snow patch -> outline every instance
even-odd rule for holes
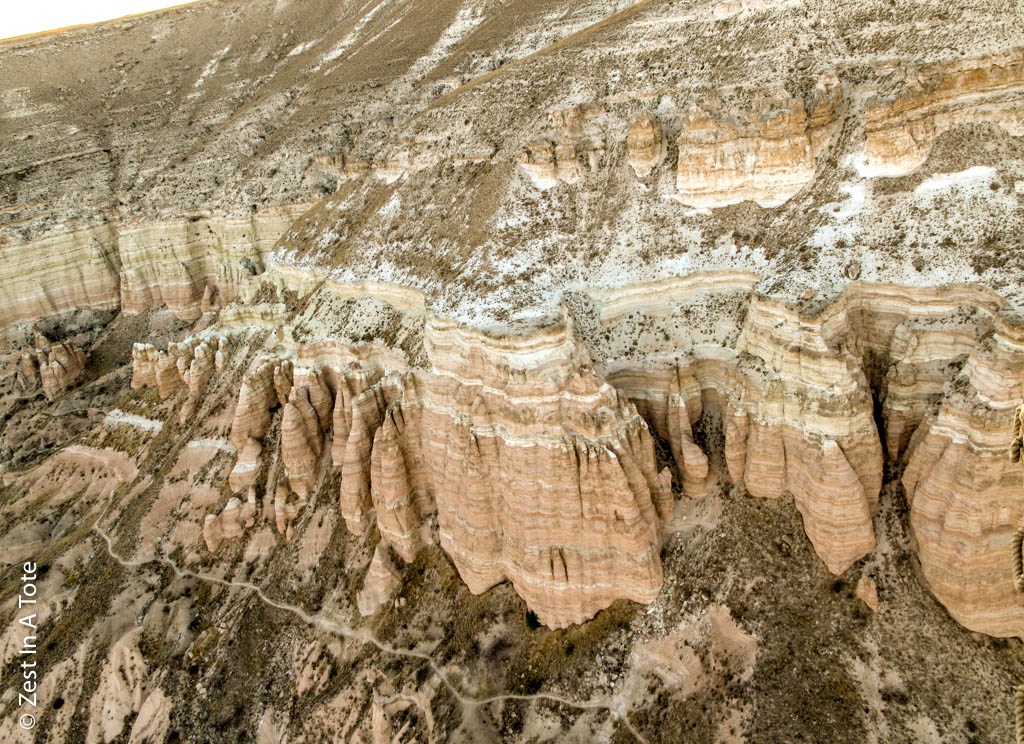
[[[157,421],[133,414],[127,413],[120,409],[113,409],[105,416],[104,425],[125,424],[149,431],[158,432],[163,429],[163,422]]]
[[[955,188],[971,188],[979,186],[987,186],[996,176],[995,168],[987,166],[975,166],[965,170],[953,173],[937,173],[928,178],[915,188],[914,193],[918,195],[930,195],[937,192],[951,190]]]

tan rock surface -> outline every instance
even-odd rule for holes
[[[677,143],[679,151],[676,182],[680,202],[697,207],[716,207],[751,199],[763,206],[776,206],[786,201],[813,179],[816,156],[830,139],[828,129],[834,120],[843,97],[841,87],[834,74],[819,78],[812,109],[806,109],[803,100],[792,98],[782,90],[757,95],[751,111],[730,115],[723,112],[721,103],[715,96],[703,107],[695,107],[687,111]]]
[[[70,341],[51,341],[38,332],[35,336],[34,350],[22,349],[16,375],[16,383],[22,391],[33,391],[40,386],[46,398],[53,400],[74,383],[84,370],[88,357]]]
[[[218,0],[0,44],[0,560],[44,560],[39,728],[25,734],[10,703],[0,723],[0,740],[205,741],[662,741],[679,731],[701,741],[792,740],[823,730],[837,743],[950,738],[1009,741],[1020,644],[995,643],[956,624],[999,636],[1024,636],[1018,564],[1024,481],[1010,457],[1021,390],[1024,150],[1021,141],[1020,13],[1009,3],[756,0],[697,3],[331,3]],[[364,619],[357,601],[376,549],[403,556],[402,596]],[[10,668],[20,643],[14,580],[5,588],[0,651]],[[865,575],[884,587],[885,609],[867,619],[851,589]],[[34,353],[63,343],[91,354],[82,375],[72,352]],[[135,631],[142,672],[128,662],[122,641]]]
[[[1024,376],[1024,357],[1018,331],[999,327],[989,342],[974,349],[947,393],[936,415],[927,417],[910,441],[903,481],[910,507],[910,521],[921,562],[922,573],[930,588],[956,619],[969,628],[998,636],[1019,635],[1024,624],[1024,603],[1015,589],[1013,563],[1009,558],[1015,531],[1023,521],[1021,470],[1007,455],[1014,440],[1015,392]]]
[[[373,615],[390,600],[390,596],[399,583],[401,576],[388,555],[387,546],[383,543],[378,543],[371,562],[363,581],[363,585],[357,596],[357,601],[360,614],[364,616]]]
[[[139,649],[140,631],[134,631],[125,635],[112,645],[100,677],[100,693],[93,698],[85,740],[91,744],[106,744],[115,740],[124,730],[126,717],[139,713],[146,695],[146,686],[148,675],[146,664]]]
[[[868,607],[873,611],[877,611],[879,604],[879,599],[877,585],[874,579],[867,575],[862,575],[857,583],[855,592],[857,597]]]
[[[1024,134],[1024,122],[1019,101],[1024,85],[1024,50],[1017,49],[1004,54],[908,67],[901,70],[902,84],[895,95],[878,97],[870,102],[865,112],[866,136],[866,167],[878,175],[901,175],[920,167],[925,161],[935,141],[943,132],[966,124],[988,122],[998,125],[1017,136]]]
[[[654,115],[644,111],[630,124],[627,133],[628,162],[638,178],[644,178],[660,165],[666,154],[666,147],[661,127]]]

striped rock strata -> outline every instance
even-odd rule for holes
[[[686,114],[677,143],[679,152],[677,165],[676,184],[680,202],[697,207],[718,207],[750,199],[763,206],[778,206],[814,179],[816,157],[828,143],[835,132],[842,95],[839,80],[832,74],[819,79],[809,106],[782,90],[757,95],[752,110],[740,112],[729,111],[715,95],[702,106],[694,106]]]
[[[69,341],[50,342],[43,334],[35,333],[35,349],[26,349],[21,352],[16,378],[17,385],[21,390],[29,392],[41,388],[45,396],[51,400],[76,381],[84,369],[87,361],[87,355]]]
[[[250,488],[262,473],[272,422],[280,415],[280,480],[267,483],[281,534],[334,468],[341,475],[337,507],[349,530],[359,535],[376,526],[383,540],[407,563],[430,541],[438,541],[474,593],[508,579],[544,623],[555,628],[583,621],[619,597],[648,602],[659,592],[661,530],[672,520],[677,498],[702,498],[717,478],[728,478],[759,499],[792,495],[813,548],[829,570],[839,575],[872,551],[884,456],[909,462],[904,480],[925,581],[958,620],[971,628],[1001,636],[1024,629],[1024,614],[1006,558],[1014,529],[1024,518],[1024,488],[1007,455],[1013,435],[1013,414],[1024,378],[1016,327],[1004,320],[995,293],[968,284],[937,290],[853,283],[835,301],[812,314],[753,292],[758,277],[744,272],[716,272],[589,294],[565,305],[562,324],[520,335],[492,336],[425,312],[406,291],[362,287],[398,305],[411,328],[419,321],[428,365],[412,367],[392,350],[325,339],[282,344],[257,356],[243,378],[230,437],[241,453],[229,482],[236,494]],[[715,306],[717,322],[706,329],[677,321],[683,309]],[[135,359],[139,380],[156,379],[148,351]],[[317,292],[345,294],[354,290],[322,283]],[[659,464],[657,442],[663,442],[670,461]]]
[[[1019,328],[1006,320],[998,296],[979,287],[955,286],[940,290],[854,284],[816,316],[805,316],[756,295],[743,312],[741,330],[736,331],[736,354],[695,343],[691,329],[676,330],[661,321],[673,306],[693,303],[696,281],[650,284],[633,293],[608,293],[597,313],[614,340],[619,327],[635,329],[637,316],[647,316],[653,324],[651,339],[663,329],[670,338],[650,355],[676,357],[670,368],[658,373],[651,362],[639,369],[610,351],[608,380],[636,401],[653,428],[664,437],[664,420],[676,395],[683,397],[695,421],[702,407],[721,417],[727,473],[753,496],[774,498],[791,491],[803,517],[808,536],[827,567],[838,573],[869,552],[875,542],[870,518],[877,506],[883,454],[908,462],[904,478],[923,576],[937,597],[964,626],[998,636],[1024,633],[1024,600],[1015,592],[1009,556],[1013,530],[1024,521],[1024,495],[1019,470],[1006,456],[1013,438],[1013,419],[1024,378],[1021,366]],[[872,407],[876,402],[883,426],[878,433]],[[736,283],[731,290],[738,298],[746,295]]]
[[[599,107],[592,103],[550,112],[551,129],[529,141],[520,156],[520,167],[535,186],[544,191],[560,183],[576,183],[585,171],[595,171],[604,148],[603,132],[590,122],[599,114]]]
[[[702,496],[708,467],[705,455],[692,443],[691,426],[705,413],[721,423],[727,474],[735,482],[744,482],[751,496],[775,499],[792,492],[815,550],[831,571],[839,574],[874,548],[873,517],[882,480],[882,451],[872,414],[871,390],[856,357],[835,335],[850,330],[829,326],[821,319],[805,318],[775,302],[754,297],[736,330],[735,349],[724,353],[671,337],[672,330],[665,326],[666,350],[682,341],[690,346],[681,348],[669,368],[636,368],[617,360],[608,380],[635,401],[658,435],[670,443],[685,495]],[[656,316],[652,305],[672,306],[688,301],[686,293],[693,290],[684,281],[648,288],[646,306],[604,307],[602,322],[616,336],[622,320],[639,311]],[[722,290],[738,301],[747,295],[741,282],[724,276]],[[663,299],[650,299],[663,290]]]
[[[1006,53],[945,63],[902,67],[895,72],[895,93],[877,95],[868,103],[864,113],[866,133],[865,166],[875,175],[903,175],[923,165],[938,135],[958,125],[987,122],[997,124],[1016,137],[1024,134],[1024,117],[1022,105],[1024,94],[1024,49],[1019,48]]]
[[[294,218],[309,206],[302,204],[270,208],[243,218],[202,213],[158,222],[131,223],[109,222],[45,236],[26,243],[0,242],[0,325],[4,329],[17,323],[57,315],[78,309],[140,311],[163,304],[183,319],[194,320],[204,311],[218,307],[233,299],[244,280],[261,270],[263,259]]]
[[[212,376],[223,367],[223,357],[219,352],[220,338],[210,335],[203,337],[195,335],[180,343],[170,343],[166,351],[156,349],[153,345],[136,343],[132,348],[133,368],[132,386],[136,389],[150,385],[155,386],[161,399],[169,398],[182,384],[188,391],[188,396],[183,404],[179,415],[180,421],[185,422],[194,413]]]
[[[1024,522],[1020,465],[1006,455],[1014,433],[1014,419],[1024,381],[1024,333],[997,323],[995,331],[972,350],[959,374],[947,383],[939,410],[929,413],[910,440],[903,483],[911,509],[911,523],[925,581],[958,621],[970,628],[998,636],[1020,635],[1024,620],[1024,596],[1015,591],[1013,563],[1010,559],[1015,532]]]
[[[664,159],[666,154],[666,145],[661,127],[656,118],[648,112],[643,112],[630,124],[627,135],[628,162],[638,178],[643,178],[650,174]]]
[[[388,554],[386,544],[382,542],[376,546],[370,566],[365,576],[363,586],[357,595],[357,604],[360,614],[364,616],[372,615],[388,603],[391,595],[400,582],[400,575]]]

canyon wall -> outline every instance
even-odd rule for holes
[[[928,587],[966,627],[999,635],[1019,634],[1024,614],[1002,556],[1022,518],[1022,488],[1008,459],[1013,409],[1020,401],[1019,320],[997,294],[967,283],[924,289],[926,260],[906,253],[948,245],[953,267],[937,281],[979,277],[1017,293],[1014,243],[1023,171],[982,166],[991,179],[968,194],[952,191],[956,174],[930,172],[947,185],[940,199],[920,195],[920,186],[870,180],[921,169],[944,133],[990,124],[988,140],[1022,134],[1022,49],[916,65],[903,59],[872,70],[795,59],[792,80],[746,80],[610,92],[607,80],[522,106],[520,91],[540,89],[518,65],[503,66],[432,100],[429,114],[397,124],[389,103],[313,148],[288,153],[288,178],[323,198],[316,203],[207,210],[183,208],[160,186],[145,214],[126,219],[117,208],[62,222],[13,187],[0,252],[0,327],[28,326],[84,309],[137,313],[163,305],[197,332],[180,343],[135,345],[132,385],[181,404],[174,414],[182,425],[202,409],[206,388],[229,373],[232,344],[251,344],[231,415],[230,439],[237,455],[226,483],[234,498],[210,511],[200,530],[210,551],[241,537],[262,507],[283,536],[327,482],[337,482],[336,518],[357,535],[376,529],[397,557],[411,562],[425,543],[436,539],[474,593],[509,580],[543,622],[555,628],[583,621],[618,598],[650,602],[661,587],[660,545],[685,500],[702,499],[722,480],[757,499],[793,498],[811,545],[829,572],[842,575],[872,553],[884,469],[903,466],[911,529]],[[20,392],[57,397],[77,380],[88,361],[72,344],[18,348]],[[904,225],[950,223],[948,207],[967,195],[975,201],[963,234],[886,239],[868,229],[895,215]],[[251,154],[274,134],[260,124],[231,146]],[[726,2],[721,27],[757,7]],[[505,96],[483,100],[483,90],[506,81]],[[249,193],[263,193],[255,170]],[[32,180],[19,169],[10,184]]]
[[[810,542],[829,571],[840,575],[875,549],[874,525],[886,456],[908,463],[904,477],[912,531],[927,586],[964,626],[995,635],[1016,635],[1024,618],[1008,556],[1014,530],[1024,518],[1024,486],[1008,455],[1024,372],[1019,326],[1004,318],[997,295],[977,286],[920,289],[853,282],[839,298],[811,314],[754,292],[757,277],[743,272],[718,272],[594,293],[566,307],[561,325],[525,334],[493,336],[426,311],[396,287],[397,311],[421,336],[427,362],[413,365],[401,353],[325,338],[297,343],[286,334],[248,363],[230,429],[239,457],[230,481],[233,492],[273,501],[281,534],[333,470],[341,475],[336,508],[350,531],[361,535],[374,526],[396,555],[410,562],[424,545],[436,539],[474,594],[508,579],[543,623],[555,628],[582,622],[618,598],[651,602],[661,587],[660,545],[681,503],[705,497],[715,479],[728,479],[756,498],[793,496]],[[133,385],[156,385],[164,396],[181,390],[190,411],[217,364],[220,331],[215,327],[164,352],[136,346]],[[719,324],[704,337],[678,319],[680,309],[719,306]],[[207,540],[212,549],[242,530],[223,531],[223,513]],[[641,356],[620,353],[632,339],[656,338]],[[359,289],[324,284],[311,297],[355,294]],[[282,470],[268,469],[267,448],[281,453]],[[293,269],[284,281],[291,287],[311,285]],[[279,416],[280,443],[264,440]],[[238,501],[226,520],[235,525]]]
[[[142,223],[113,221],[51,235],[25,243],[0,241],[0,327],[9,328],[13,325],[83,309],[138,311],[163,304],[184,320],[194,320],[211,305],[222,306],[234,297],[244,279],[262,272],[264,259],[283,232],[308,205],[300,204],[266,209],[244,217],[200,213],[164,221]]]
[[[815,160],[834,135],[843,95],[838,78],[830,74],[820,77],[807,107],[804,100],[794,98],[784,90],[759,91],[750,110],[734,112],[716,97],[687,111],[677,142],[678,154],[676,184],[680,202],[697,207],[720,207],[749,199],[769,208],[783,203],[814,179]]]

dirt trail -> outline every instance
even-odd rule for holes
[[[615,696],[602,701],[577,702],[551,693],[519,694],[499,694],[480,699],[471,698],[460,693],[439,666],[429,654],[395,647],[378,639],[368,632],[353,629],[319,614],[311,615],[297,606],[276,601],[266,596],[260,587],[250,582],[228,580],[182,568],[169,558],[160,556],[136,560],[126,560],[114,550],[112,541],[108,534],[100,528],[98,519],[94,530],[104,541],[108,555],[123,567],[136,568],[155,563],[161,563],[169,567],[177,577],[194,579],[231,588],[242,589],[253,593],[268,606],[291,613],[308,624],[332,634],[372,644],[385,653],[425,661],[446,687],[463,706],[473,708],[507,700],[526,701],[546,700],[581,710],[607,710],[613,718],[620,721],[638,741],[647,744],[647,740],[641,735],[628,719],[624,703]]]

